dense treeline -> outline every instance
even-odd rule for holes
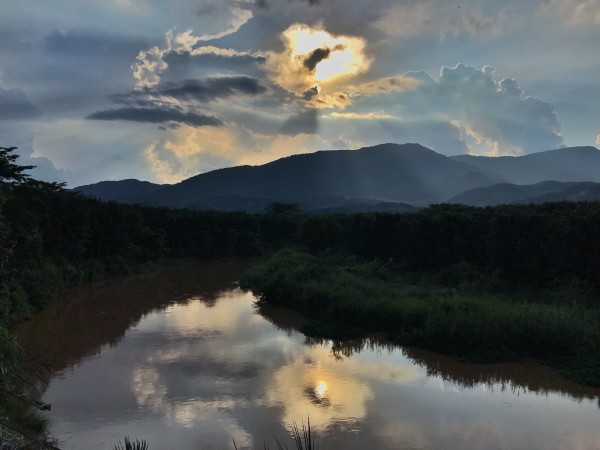
[[[545,283],[555,279],[576,278],[593,283],[600,281],[600,204],[596,203],[566,203],[517,206],[503,206],[491,208],[475,208],[441,205],[431,207],[422,214],[394,218],[379,216],[367,218],[356,218],[354,235],[366,237],[359,241],[355,251],[361,254],[380,257],[393,257],[405,264],[409,270],[436,270],[459,263],[468,263],[497,273],[499,277],[507,281],[523,283]],[[381,236],[385,242],[369,239],[368,236]]]
[[[293,216],[279,214],[251,215],[242,213],[206,212],[143,207],[96,200],[63,190],[51,190],[40,186],[20,185],[11,187],[10,192],[3,195],[0,223],[3,233],[0,254],[2,261],[2,296],[0,302],[0,324],[6,324],[20,320],[49,301],[58,288],[76,282],[106,275],[128,273],[144,262],[170,258],[210,258],[224,256],[253,256],[285,244],[287,236],[293,235]]]
[[[296,243],[313,252],[326,248],[346,251],[370,259],[375,258],[393,263],[395,267],[405,272],[426,272],[461,277],[477,276],[497,280],[499,284],[534,288],[551,284],[561,285],[567,282],[588,287],[600,294],[600,203],[581,203],[565,202],[553,204],[502,206],[481,208],[456,205],[434,205],[416,214],[361,214],[345,217],[313,217],[305,219],[299,226]]]

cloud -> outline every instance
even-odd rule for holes
[[[321,87],[332,86],[341,80],[366,72],[370,65],[371,60],[365,54],[366,42],[363,38],[345,35],[335,35],[326,31],[322,25],[311,26],[304,24],[293,24],[285,30],[280,35],[284,48],[282,52],[267,52],[267,68],[273,80],[286,89],[301,95],[317,84]]]
[[[202,80],[188,80],[178,83],[170,82],[160,87],[159,92],[164,95],[179,99],[195,100],[204,102],[214,100],[218,98],[226,98],[237,94],[250,95],[257,95],[265,92],[266,88],[260,84],[258,80],[248,76],[242,75],[240,76],[213,77]]]
[[[215,72],[236,74],[243,73],[247,75],[258,76],[262,76],[264,72],[265,57],[254,53],[242,52],[227,48],[221,48],[213,46],[202,46],[194,49],[190,52],[169,52],[163,56],[163,61],[167,64],[168,70],[162,72],[162,81],[175,81],[183,79],[203,78],[210,74]]]
[[[596,137],[595,144],[599,146],[600,146],[600,132]]]
[[[229,27],[217,33],[212,34],[194,35],[192,29],[176,34],[171,30],[166,33],[166,43],[164,47],[154,46],[147,50],[141,50],[136,58],[137,62],[132,67],[133,76],[136,80],[136,88],[140,89],[154,86],[159,83],[162,74],[168,67],[168,63],[164,60],[165,56],[171,53],[188,53],[192,54],[215,53],[236,54],[234,50],[228,51],[211,46],[204,50],[198,45],[200,42],[218,39],[236,32],[243,25],[253,17],[252,11],[242,7],[240,2],[228,6],[231,19]]]
[[[351,92],[358,95],[381,94],[400,92],[416,88],[420,84],[420,80],[416,77],[412,77],[410,73],[408,74],[382,78],[352,86],[348,88]]]
[[[379,112],[361,113],[351,112],[341,113],[333,112],[324,116],[325,118],[340,119],[363,120],[378,120],[393,119],[394,116],[385,113]]]
[[[254,96],[264,93],[267,89],[259,83],[257,79],[243,75],[234,76],[211,77],[201,80],[186,80],[179,82],[166,82],[152,88],[138,89],[126,94],[114,94],[109,96],[113,102],[126,105],[128,107],[100,111],[90,114],[85,118],[93,120],[120,120],[162,124],[170,128],[175,128],[180,124],[186,124],[192,126],[215,126],[224,124],[221,120],[206,114],[200,114],[194,111],[195,104],[204,104],[220,99],[238,95],[249,95]]]
[[[284,134],[263,134],[250,132],[243,127],[211,127],[193,128],[184,126],[178,129],[167,131],[165,137],[145,147],[145,158],[157,181],[168,183],[174,183],[206,171],[237,165],[252,165],[263,164],[291,154],[306,153],[324,148],[329,144],[324,140],[315,134],[298,134],[293,136]]]
[[[39,117],[41,115],[41,111],[33,104],[21,90],[17,89],[3,90],[5,89],[0,88],[0,120],[7,120],[30,119]]]
[[[183,112],[177,109],[171,108],[144,108],[124,107],[126,108],[112,109],[96,112],[87,116],[86,119],[93,120],[115,121],[115,120],[139,122],[144,123],[154,123],[165,124],[171,128],[175,128],[181,124],[185,124],[193,127],[208,126],[217,126],[222,125],[222,121],[212,116],[190,112]]]
[[[4,126],[0,125],[0,135],[3,141],[0,145],[18,147],[16,152],[19,156],[16,163],[23,166],[31,165],[36,166],[27,172],[33,177],[40,180],[62,182],[66,180],[68,173],[63,170],[57,169],[52,160],[48,158],[36,153],[33,146],[34,140],[34,136],[31,130],[24,123],[9,123]]]
[[[320,91],[320,87],[317,85],[314,86],[306,90],[302,93],[302,98],[307,101],[311,101],[314,97],[318,96]]]
[[[510,27],[519,23],[526,7],[525,5],[517,6],[500,2],[490,3],[477,0],[463,0],[458,4],[454,2],[443,2],[436,0],[406,0],[401,2],[394,3],[381,11],[381,17],[375,22],[375,26],[390,36],[399,37],[412,37],[426,34],[431,32],[442,37],[448,35],[456,37],[464,32],[471,37],[482,37],[498,35]]]
[[[561,19],[571,26],[588,25],[596,25],[600,24],[600,0],[551,0],[544,4],[542,8],[543,13],[552,15]]]
[[[167,108],[182,109],[182,101],[208,102],[237,95],[243,95],[256,96],[263,93],[267,90],[257,79],[243,75],[233,76],[209,77],[201,80],[191,79],[175,82],[166,82],[152,88],[137,89],[125,94],[113,94],[108,97],[114,102],[123,104],[149,108]]]
[[[404,142],[418,142],[444,154],[467,153],[493,155],[513,155],[559,148],[563,142],[560,123],[554,104],[528,96],[514,79],[496,79],[494,69],[488,66],[480,68],[459,64],[454,67],[442,67],[438,78],[433,78],[425,72],[410,72],[400,75],[367,82],[347,88],[352,98],[352,108],[349,112],[335,111],[324,115],[319,131],[328,137],[343,134],[349,139],[358,140],[370,145],[385,141]]]
[[[472,152],[497,155],[504,154],[518,154],[558,148],[562,143],[561,126],[554,106],[548,102],[527,96],[515,79],[503,79],[498,81],[493,78],[495,70],[488,66],[479,69],[459,63],[456,67],[442,67],[439,79],[435,80],[424,73],[408,73],[404,76],[418,78],[420,82],[415,89],[399,94],[397,101],[402,103],[404,113],[412,120],[445,120],[458,130],[470,147]]]
[[[332,51],[328,48],[318,48],[309,53],[309,54],[302,62],[304,66],[307,70],[311,72],[315,70],[318,63],[328,58]]]

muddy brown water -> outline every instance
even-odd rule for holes
[[[126,436],[147,440],[150,450],[181,449],[233,449],[233,438],[239,448],[262,448],[265,442],[275,449],[275,436],[290,445],[289,429],[294,421],[300,424],[309,418],[321,449],[600,449],[600,392],[566,381],[551,370],[534,363],[479,365],[420,350],[387,345],[375,338],[337,342],[309,339],[296,330],[303,318],[290,311],[274,308],[255,309],[253,293],[240,291],[235,282],[251,262],[219,261],[96,283],[70,291],[18,330],[19,340],[30,355],[50,368],[52,375],[42,400],[53,404],[48,416],[50,433],[59,438],[63,449],[110,449]]]

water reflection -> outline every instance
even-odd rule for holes
[[[20,344],[27,350],[30,357],[56,371],[75,364],[83,357],[97,355],[105,345],[116,346],[127,330],[152,311],[164,309],[167,315],[169,305],[188,302],[192,299],[199,299],[208,306],[213,306],[222,291],[231,288],[241,274],[253,264],[253,260],[231,260],[225,259],[181,267],[175,267],[158,272],[124,277],[88,284],[61,294],[60,299],[36,315],[35,319],[21,324],[16,331]]]
[[[428,376],[438,377],[446,381],[459,384],[464,387],[473,388],[483,384],[489,389],[511,390],[514,394],[533,392],[544,395],[560,394],[580,401],[584,399],[597,400],[600,408],[600,390],[586,387],[569,381],[552,369],[534,362],[480,364],[463,362],[458,359],[422,349],[407,347],[401,347],[388,341],[382,336],[375,335],[359,339],[333,340],[310,337],[305,337],[305,345],[316,347],[330,346],[331,356],[338,360],[343,360],[365,351],[385,353],[400,352],[414,364],[423,368]],[[282,308],[262,304],[256,308],[260,314],[279,329],[288,332],[301,328],[306,319],[299,314]]]
[[[46,312],[22,330],[23,342],[43,347],[56,363],[57,372],[43,398],[53,404],[51,428],[68,449],[108,448],[126,435],[148,439],[151,449],[232,449],[231,438],[235,438],[239,448],[262,448],[264,440],[287,435],[291,421],[300,422],[309,415],[322,449],[477,448],[554,448],[583,449],[600,447],[600,414],[596,404],[598,392],[565,382],[553,373],[534,365],[469,365],[441,356],[412,349],[398,349],[377,339],[336,342],[308,339],[294,329],[304,320],[299,315],[273,308],[256,312],[253,295],[234,289],[222,290],[240,275],[232,269],[228,280],[224,267],[218,267],[220,282],[213,279],[215,266],[179,273],[177,281],[159,278],[123,281],[121,287],[109,285],[79,301],[78,297],[53,313]],[[89,311],[90,304],[101,311],[109,303],[129,317],[113,319],[121,325],[110,325],[107,317]],[[72,320],[89,320],[85,326],[64,329]],[[60,344],[48,344],[47,332]],[[172,287],[186,294],[170,293]],[[63,349],[70,339],[79,340]]]

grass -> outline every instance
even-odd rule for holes
[[[300,429],[295,421],[292,423],[292,439],[296,450],[315,450],[317,449],[315,437],[311,429],[310,422],[310,418],[308,418],[307,425],[302,424],[302,428]],[[290,447],[284,442],[275,437],[276,450],[290,450]],[[263,448],[266,450],[270,450],[269,445],[265,443]],[[235,450],[239,450],[234,439],[233,444]]]
[[[302,329],[307,335],[340,339],[357,337],[372,332],[383,332],[396,343],[421,347],[480,361],[503,361],[521,358],[532,358],[561,369],[570,379],[593,386],[600,386],[600,313],[598,309],[570,304],[548,302],[539,292],[526,297],[472,292],[456,288],[414,283],[405,276],[395,272],[376,262],[361,262],[351,257],[331,256],[318,257],[294,250],[285,249],[278,252],[269,260],[252,268],[242,279],[241,286],[252,290],[261,298],[260,302],[276,304],[303,312],[310,320]]]
[[[114,446],[113,450],[148,450],[149,446],[145,440],[137,440],[133,441],[128,437],[124,437],[124,443],[119,442]]]

